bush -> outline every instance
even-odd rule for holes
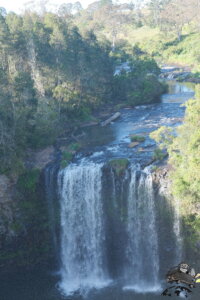
[[[67,166],[72,159],[73,155],[71,152],[65,151],[62,153],[61,167],[63,168],[67,167]]]
[[[126,169],[128,167],[129,163],[128,159],[124,158],[118,158],[120,159],[116,159],[109,161],[109,166],[110,164],[111,168],[113,168],[118,176],[122,174]]]
[[[31,169],[33,170],[28,170],[21,175],[19,177],[17,185],[21,191],[31,193],[35,193],[36,189],[40,174],[40,170],[38,169]]]
[[[74,143],[70,144],[68,148],[72,151],[78,151],[80,149],[81,145],[80,143]]]
[[[167,155],[167,152],[162,150],[158,148],[154,150],[153,160],[154,159],[155,160],[159,160],[160,161],[164,159]]]
[[[141,135],[131,135],[130,138],[132,142],[144,142],[145,141],[145,137]]]

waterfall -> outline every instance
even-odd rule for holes
[[[182,247],[182,242],[180,230],[179,205],[177,201],[175,212],[169,218],[173,217],[174,223],[168,230],[168,237],[162,236],[162,228],[167,226],[169,219],[163,218],[159,211],[160,206],[156,203],[158,199],[154,190],[152,175],[147,167],[143,171],[139,165],[132,165],[119,176],[115,169],[101,163],[95,163],[84,158],[78,165],[72,163],[58,174],[58,186],[60,202],[61,228],[60,246],[61,276],[59,287],[64,294],[68,295],[76,291],[83,293],[91,288],[99,288],[109,284],[109,278],[119,279],[125,289],[131,289],[140,293],[156,292],[160,289],[159,276],[165,268],[163,260],[167,259],[166,266],[174,264],[174,257],[179,260]],[[166,251],[165,247],[168,242],[168,238],[173,242],[176,236],[176,242],[169,257],[166,258]]]
[[[182,258],[183,238],[182,240],[181,229],[180,211],[180,200],[176,198],[174,200],[174,220],[173,227],[176,243],[176,253],[174,263],[175,265],[180,263]]]
[[[102,164],[97,164],[90,162],[81,165],[70,164],[67,168],[60,172],[58,181],[61,203],[61,260],[62,264],[60,289],[67,295],[77,290],[83,290],[93,287],[100,287],[106,284],[107,274],[104,251],[105,245],[105,231],[103,217],[103,209],[101,196],[102,188]]]
[[[49,221],[49,228],[51,233],[53,248],[53,250],[57,259],[58,260],[59,260],[58,255],[59,251],[58,230],[57,231],[58,225],[58,221],[57,216],[59,209],[57,206],[57,200],[56,202],[57,196],[57,192],[56,179],[58,171],[58,166],[53,164],[53,165],[48,166],[45,170],[45,188],[47,203],[48,207]]]
[[[131,171],[131,177],[129,186],[128,203],[127,223],[128,243],[126,253],[127,263],[125,269],[125,275],[127,286],[126,288],[131,288],[140,292],[157,290],[159,287],[158,281],[159,265],[158,240],[156,224],[155,205],[152,177],[150,173],[141,171],[136,167],[132,166]]]

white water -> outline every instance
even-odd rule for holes
[[[109,245],[109,254],[112,260],[112,251],[118,253],[122,256],[122,260],[117,261],[112,267],[122,271],[119,275],[123,280],[124,290],[133,290],[137,293],[154,293],[160,291],[161,286],[160,282],[159,273],[160,260],[159,259],[160,245],[158,241],[158,235],[157,212],[154,193],[152,176],[148,169],[141,170],[139,165],[132,165],[130,171],[128,168],[120,180],[112,169],[104,174],[111,177],[110,197],[107,193],[107,199],[103,199],[102,187],[103,181],[103,164],[96,163],[83,159],[79,165],[71,164],[59,173],[58,184],[60,196],[61,216],[61,280],[59,285],[62,292],[66,295],[70,295],[77,291],[83,294],[92,288],[102,288],[110,283],[107,256],[108,254],[107,241],[111,239],[118,248],[117,251]],[[107,213],[103,203],[110,200],[111,205],[115,212],[115,218],[121,216],[119,210],[116,199],[123,199],[123,207],[128,209],[125,215],[115,223],[108,223],[111,225],[115,224],[121,226],[120,228],[112,228],[107,232],[105,226]],[[174,216],[174,225],[172,234],[176,237],[176,248],[172,257],[176,258],[176,263],[180,261],[182,250],[181,227],[179,215],[179,204],[177,201]],[[120,234],[124,234],[124,245],[116,244],[116,239],[121,240]],[[109,178],[104,178],[104,184],[107,179],[109,183]]]
[[[61,200],[61,258],[62,264],[60,288],[66,295],[78,290],[84,291],[94,287],[98,288],[104,286],[107,282],[107,274],[104,251],[105,232],[103,218],[103,210],[101,198],[102,183],[102,164],[97,164],[89,162],[85,165],[76,165],[72,164],[62,171],[59,175],[59,184]]]
[[[125,270],[126,281],[127,285],[124,289],[132,289],[138,292],[149,292],[158,290],[160,287],[158,279],[159,267],[158,238],[157,234],[154,196],[152,178],[148,172],[138,172],[138,168],[132,165],[131,174],[131,179],[129,187],[128,204],[127,228],[128,238],[128,244],[126,253],[127,263]]]
[[[176,240],[176,253],[174,263],[175,265],[181,262],[182,258],[183,241],[181,233],[181,228],[180,211],[180,200],[175,198],[174,201],[174,222],[173,227],[174,233]]]

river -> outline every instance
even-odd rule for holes
[[[154,195],[152,181],[147,166],[151,163],[155,145],[154,141],[149,138],[149,133],[163,125],[175,127],[181,124],[185,110],[183,103],[194,96],[194,85],[172,81],[169,84],[169,92],[162,96],[162,102],[150,105],[140,106],[130,109],[122,109],[120,119],[104,128],[99,126],[89,128],[85,133],[84,140],[86,150],[78,154],[71,165],[59,173],[58,181],[61,209],[61,243],[56,250],[59,254],[61,263],[56,271],[50,265],[47,269],[37,267],[34,271],[20,270],[11,273],[6,273],[0,276],[0,300],[59,300],[64,299],[79,300],[83,299],[96,300],[146,300],[163,299],[160,295],[162,290],[165,286],[164,275],[167,266],[171,267],[173,263],[178,263],[182,255],[176,257],[176,233],[174,228],[180,225],[175,212],[171,218],[171,228],[158,229],[159,208]],[[120,180],[113,170],[105,167],[106,161],[117,158],[129,158],[130,165]],[[130,148],[130,136],[135,134],[144,135],[146,140],[136,147]],[[172,241],[166,246],[169,241],[159,235],[170,231]],[[199,291],[196,289],[193,294],[193,299],[197,300]],[[166,224],[161,222],[162,227]],[[107,203],[108,198],[111,202]]]

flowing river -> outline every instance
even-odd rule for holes
[[[83,299],[100,300],[162,299],[160,293],[165,286],[164,275],[168,268],[180,262],[183,256],[181,232],[181,223],[179,217],[179,201],[175,201],[175,209],[156,198],[150,167],[155,146],[155,142],[149,138],[149,133],[164,125],[175,127],[181,124],[185,110],[183,103],[194,96],[194,85],[172,81],[169,85],[169,92],[162,97],[162,102],[150,105],[140,106],[130,109],[122,109],[120,119],[104,128],[99,126],[89,128],[84,136],[85,150],[77,155],[71,164],[57,173],[49,167],[46,171],[46,183],[49,213],[52,223],[52,238],[58,262],[57,271],[39,270],[29,272],[19,271],[11,275],[7,274],[0,278],[1,286],[0,300],[59,300],[64,299],[79,300]],[[52,194],[57,186],[60,209],[60,234],[55,230],[54,207]],[[129,162],[123,171],[119,174],[108,161],[120,158],[128,158]],[[134,147],[129,148],[131,134],[138,134],[145,137],[145,141]],[[199,299],[195,293],[192,299]]]

